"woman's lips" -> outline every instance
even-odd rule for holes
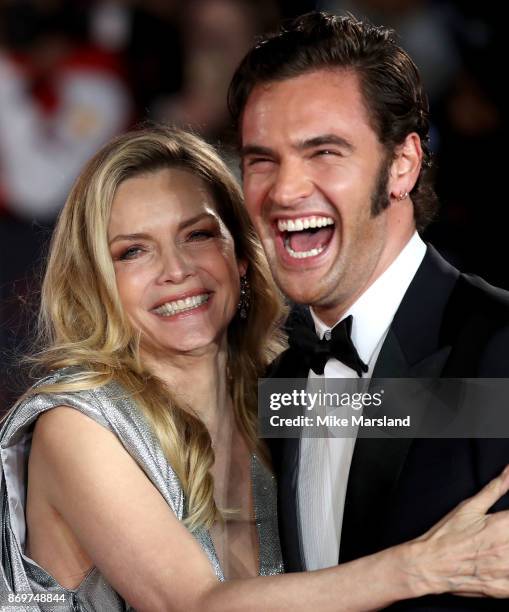
[[[157,316],[166,319],[171,318],[173,319],[182,316],[190,315],[208,309],[212,297],[212,293],[203,291],[200,293],[196,293],[177,299],[168,300],[150,311]]]

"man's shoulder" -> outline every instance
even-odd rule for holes
[[[445,274],[437,272],[437,282],[430,282],[419,287],[428,291],[427,295],[423,294],[421,303],[417,305],[416,294],[413,299],[414,311],[406,310],[406,324],[399,327],[406,331],[407,347],[422,346],[436,351],[450,346],[450,354],[442,375],[457,377],[509,377],[509,292],[490,284],[478,276],[458,272],[455,278],[450,275],[447,284],[447,290],[440,295]],[[426,305],[436,307],[434,312],[426,313]],[[408,328],[414,332],[413,340],[408,340]],[[410,314],[414,314],[414,323],[410,322]],[[429,295],[436,291],[434,298]]]
[[[509,376],[509,343],[509,292],[491,285],[480,277],[460,272],[438,253],[432,246],[428,245],[426,254],[406,292],[391,325],[392,337],[396,339],[399,350],[408,364],[412,367],[436,355],[443,355],[446,350],[450,352],[443,375],[455,377]],[[387,349],[384,344],[381,354],[381,360],[387,360]]]
[[[468,332],[475,336],[483,335],[487,343],[498,336],[505,336],[509,331],[509,291],[492,285],[480,277],[462,273],[459,277],[450,299],[446,320],[446,325],[453,333]],[[509,352],[509,343],[505,351]]]
[[[509,291],[502,288],[491,285],[482,278],[478,276],[467,274],[461,274],[460,281],[468,292],[471,299],[470,308],[472,312],[479,312],[487,315],[496,317],[502,323],[509,323]]]
[[[478,376],[501,377],[509,377],[509,292],[503,289],[491,285],[479,277],[463,274],[460,279],[457,300],[468,301],[467,315],[462,318],[462,333],[464,347],[468,342],[473,345],[477,344],[479,357]]]
[[[426,255],[419,270],[422,270],[425,277],[419,287],[428,290],[439,290],[443,287],[436,286],[440,283],[448,287],[452,294],[450,298],[454,298],[456,293],[462,300],[461,307],[464,311],[490,314],[499,317],[503,320],[509,320],[509,291],[490,284],[479,276],[458,270],[438,253],[432,246],[428,244]],[[419,277],[419,272],[415,277]]]
[[[509,324],[509,291],[493,286],[480,277],[459,271],[438,253],[429,243],[426,254],[401,303],[395,318],[396,326],[414,331],[424,323],[429,331],[430,327],[440,328],[440,335],[447,329],[453,332],[475,319],[477,324],[492,330]]]

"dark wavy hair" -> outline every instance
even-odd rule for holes
[[[408,134],[414,132],[420,136],[423,152],[423,161],[420,174],[411,194],[416,225],[419,230],[424,229],[435,215],[438,204],[432,181],[432,161],[429,146],[429,107],[418,70],[413,61],[396,41],[394,32],[384,27],[378,27],[359,21],[351,15],[338,17],[321,12],[314,12],[299,17],[283,25],[278,33],[262,38],[247,54],[234,74],[228,93],[228,106],[237,129],[250,92],[259,84],[283,80],[321,69],[346,69],[355,71],[359,78],[361,91],[371,124],[381,143],[385,146],[389,156],[393,155],[395,147],[403,142]]]

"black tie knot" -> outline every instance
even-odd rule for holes
[[[368,371],[368,367],[360,358],[351,338],[351,332],[353,317],[350,315],[341,321],[328,333],[321,340],[316,334],[305,322],[299,319],[293,323],[289,337],[290,348],[300,354],[308,363],[310,368],[317,374],[322,375],[327,360],[334,357],[355,371],[359,377]]]

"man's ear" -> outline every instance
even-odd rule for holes
[[[420,138],[417,133],[413,132],[406,136],[404,141],[395,148],[390,174],[389,192],[391,199],[400,201],[406,199],[414,187],[419,175],[421,169],[423,153]]]

